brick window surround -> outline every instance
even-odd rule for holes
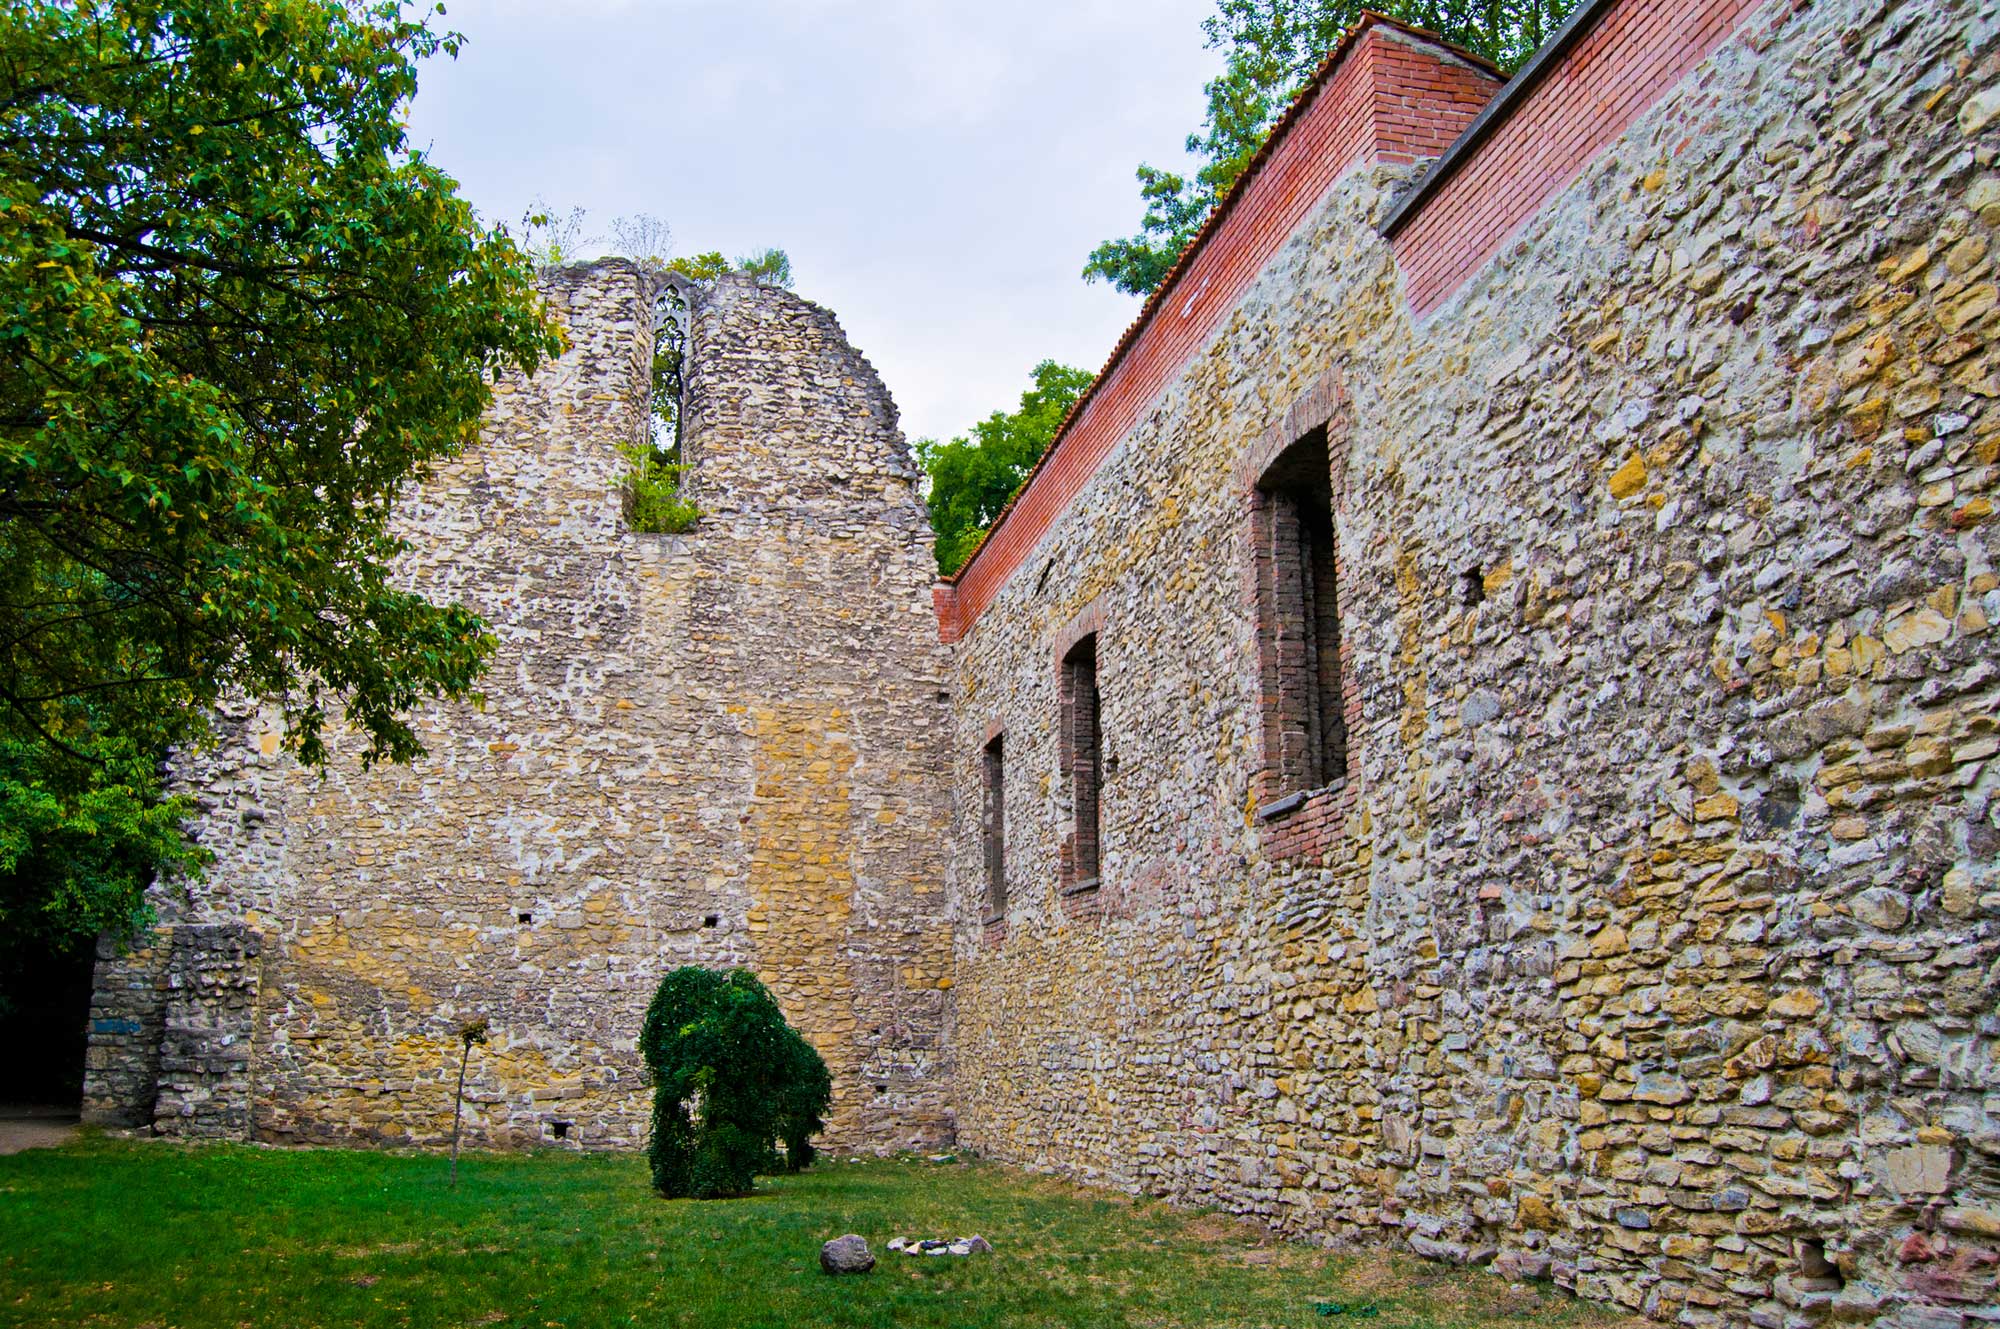
[[[994,734],[982,751],[982,837],[986,880],[985,903],[985,920],[989,925],[1004,921],[1007,905],[1004,734]]]
[[[1344,468],[1346,433],[1337,380],[1330,375],[1288,413],[1283,432],[1269,437],[1254,451],[1248,497],[1253,593],[1256,609],[1261,759],[1255,779],[1258,812],[1267,851],[1281,859],[1318,857],[1331,847],[1351,804],[1349,732],[1355,706],[1341,627],[1336,529],[1337,477]],[[1296,434],[1304,416],[1324,421]]]
[[[1060,890],[1064,897],[1097,890],[1101,868],[1101,804],[1103,761],[1097,665],[1097,633],[1083,635],[1061,656],[1059,756],[1070,796],[1072,828],[1063,841],[1060,858]]]
[[[1311,432],[1284,452],[1259,479],[1255,509],[1259,619],[1258,630],[1266,790],[1276,798],[1326,787],[1346,777],[1346,734],[1341,698],[1339,650],[1340,632],[1334,564],[1334,529],[1325,428]]]

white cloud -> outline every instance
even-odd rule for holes
[[[489,217],[516,218],[532,197],[588,208],[599,231],[616,215],[647,211],[670,222],[682,252],[783,246],[792,254],[801,292],[831,307],[886,378],[912,435],[953,433],[1018,397],[1033,363],[1048,355],[1095,369],[1137,311],[1137,302],[1077,276],[1094,243],[1135,229],[1140,207],[1130,171],[1142,158],[1170,165],[1201,111],[1201,85],[1219,61],[1201,47],[1199,24],[1212,0],[1022,0],[995,6],[928,0],[458,0],[443,21],[469,37],[461,58],[429,67],[412,111],[413,134]]]

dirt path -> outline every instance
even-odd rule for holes
[[[14,1154],[28,1149],[60,1146],[75,1136],[78,1125],[77,1113],[72,1109],[7,1104],[0,1106],[0,1155]]]

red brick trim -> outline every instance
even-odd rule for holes
[[[1296,805],[1280,811],[1287,799],[1259,805],[1254,814],[1260,829],[1260,842],[1267,856],[1278,862],[1322,862],[1344,835],[1347,821],[1358,804],[1362,708],[1350,642],[1344,635],[1340,646],[1342,703],[1347,732],[1347,777],[1331,787],[1305,792]],[[1336,554],[1336,579],[1345,584],[1345,562]]]
[[[932,592],[934,612],[938,622],[939,636],[941,643],[948,645],[957,641],[961,635],[957,588],[948,582],[933,584]]]
[[[1348,510],[1347,465],[1353,438],[1353,422],[1351,411],[1344,409],[1326,423],[1329,471],[1335,515],[1339,517]]]
[[[1283,863],[1320,863],[1344,838],[1346,824],[1358,801],[1358,785],[1350,778],[1344,785],[1311,793],[1294,809],[1262,822],[1260,840],[1265,853],[1272,860]]]
[[[1092,602],[1057,635],[1056,667],[1059,696],[1059,774],[1070,799],[1070,822],[1058,846],[1058,896],[1070,914],[1069,901],[1080,894],[1098,894],[1103,872],[1103,735],[1101,705],[1102,638],[1095,625],[1102,621],[1100,602]],[[1092,643],[1088,655],[1076,649],[1087,640]]]
[[[1243,496],[1244,596],[1257,630],[1260,759],[1253,781],[1254,816],[1266,854],[1282,862],[1319,859],[1340,837],[1356,801],[1361,702],[1355,678],[1352,639],[1342,623],[1348,569],[1340,550],[1338,517],[1346,508],[1345,472],[1353,417],[1336,366],[1310,385],[1246,451],[1236,466]],[[1285,601],[1275,560],[1283,560],[1278,496],[1263,488],[1286,452],[1324,430],[1328,493],[1334,510],[1331,587],[1334,612],[1316,631],[1338,631],[1339,710],[1344,724],[1338,773],[1316,788],[1299,788],[1303,771],[1320,768],[1320,758],[1308,759],[1288,746],[1312,731],[1313,723],[1292,709],[1317,704],[1294,690],[1320,686],[1316,680],[1291,673],[1305,662],[1287,663],[1273,634],[1273,615],[1302,609]],[[1296,456],[1283,462],[1288,470],[1302,463]]]
[[[1072,410],[1018,496],[997,518],[986,539],[951,582],[952,594],[938,598],[941,637],[950,642],[962,637],[1046,535],[1104,460],[1204,347],[1275,253],[1351,169],[1370,162],[1406,162],[1441,153],[1498,88],[1500,81],[1489,65],[1420,31],[1369,13],[1336,47],[1115,350],[1107,366]]]
[[[1314,430],[1332,425],[1337,415],[1347,416],[1342,366],[1337,365],[1325,371],[1294,399],[1282,415],[1267,428],[1239,459],[1237,473],[1240,485],[1253,490],[1261,478],[1282,453]],[[1339,471],[1334,471],[1333,482],[1336,498],[1343,487]]]
[[[1107,901],[1108,893],[1100,883],[1084,889],[1065,889],[1058,892],[1059,907],[1064,918],[1068,921],[1080,924],[1099,922],[1108,916]]]
[[[1412,311],[1420,318],[1438,308],[1496,254],[1593,160],[1735,32],[1742,19],[1767,0],[1616,0],[1603,5],[1560,57],[1524,72],[1523,91],[1502,93],[1510,102],[1497,109],[1473,150],[1449,152],[1436,168],[1444,182],[1416,186],[1427,193],[1414,211],[1394,216],[1389,229]]]
[[[1050,636],[1052,655],[1056,668],[1060,670],[1064,660],[1083,638],[1096,634],[1102,636],[1105,620],[1104,606],[1106,597],[1102,593],[1088,603]]]
[[[1004,921],[1010,904],[1009,891],[1006,779],[1007,761],[1004,735],[996,719],[980,752],[980,839],[982,864],[979,914],[988,925]]]
[[[996,714],[988,722],[981,742],[982,748],[991,744],[994,739],[1001,736],[1007,731],[1003,718]]]

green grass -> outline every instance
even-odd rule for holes
[[[467,1156],[456,1191],[446,1185],[446,1161],[434,1155],[181,1146],[90,1138],[67,1148],[0,1157],[0,1325],[149,1326],[697,1326],[802,1329],[818,1326],[1129,1326],[1249,1329],[1253,1326],[1600,1326],[1610,1319],[1555,1292],[1517,1289],[1488,1274],[1270,1242],[1237,1221],[1075,1188],[987,1164],[936,1165],[914,1160],[822,1164],[808,1175],[762,1180],[756,1196],[732,1201],[662,1201],[648,1190],[643,1160],[630,1156]],[[880,1263],[867,1278],[827,1278],[816,1266],[821,1241],[852,1230],[868,1237]],[[976,1233],[996,1243],[991,1257],[904,1257],[885,1250],[891,1236]]]

